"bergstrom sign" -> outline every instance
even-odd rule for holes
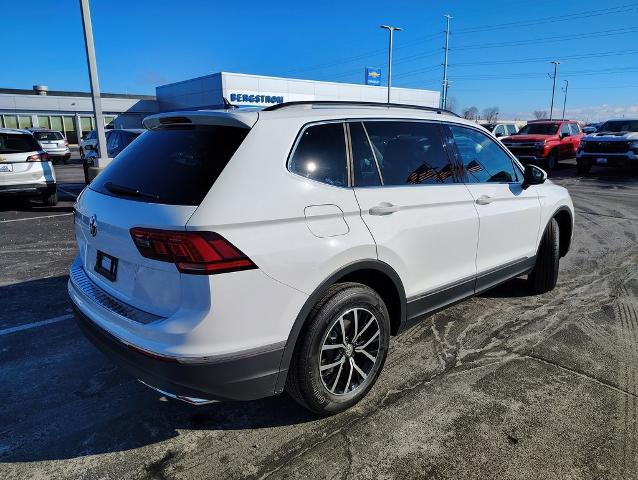
[[[266,95],[247,93],[230,93],[230,103],[251,104],[279,104],[284,102],[284,96],[280,95]]]

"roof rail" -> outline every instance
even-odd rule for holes
[[[342,101],[338,100],[334,101],[323,100],[319,101],[310,101],[296,101],[286,102],[269,106],[263,109],[262,111],[274,111],[290,107],[307,105],[312,106],[316,105],[321,106],[365,106],[376,107],[399,108],[413,109],[434,112],[441,114],[446,113],[460,118],[460,116],[453,112],[448,110],[434,107],[404,104],[379,102],[357,101]]]

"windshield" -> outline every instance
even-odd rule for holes
[[[614,133],[630,131],[631,132],[638,132],[638,120],[615,120],[606,122],[597,129],[597,132],[610,132]]]
[[[122,197],[140,201],[151,201],[164,204],[183,205],[199,205],[248,133],[248,128],[207,125],[178,125],[162,127],[145,132],[118,154],[105,171],[90,184],[90,188],[106,195]]]
[[[528,134],[529,135],[552,135],[556,134],[560,124],[558,123],[530,123],[523,127],[518,133],[522,135]]]
[[[26,134],[18,134],[0,133],[0,154],[21,153],[36,151],[40,151],[41,147],[33,137],[33,136]]]
[[[34,132],[33,134],[35,138],[39,141],[52,141],[61,140],[63,139],[63,135],[59,132],[55,131],[51,132]]]

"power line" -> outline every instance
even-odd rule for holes
[[[630,33],[638,32],[638,27],[626,27],[626,28],[584,33],[572,35],[547,37],[542,37],[511,42],[501,42],[461,46],[454,49],[455,50],[467,50],[487,48],[513,46],[519,46],[532,44],[545,43],[556,41],[563,41],[576,40],[586,38],[591,38],[620,35]]]
[[[567,21],[572,21],[576,19],[581,19],[607,15],[622,13],[629,11],[638,10],[638,2],[602,9],[587,11],[589,12],[574,13],[567,15],[563,15],[544,17],[536,19],[512,22],[478,27],[461,29],[456,31],[454,35],[459,35],[497,30],[525,26],[532,26]]]
[[[503,65],[530,63],[549,61],[554,57],[531,57],[533,58],[515,59],[506,60],[486,61],[451,63],[449,67],[455,67],[478,66],[485,65],[489,66],[494,65]],[[638,50],[621,50],[619,51],[613,51],[594,53],[589,53],[564,56],[560,57],[564,60],[576,60],[596,58],[617,56],[632,55],[638,54]]]

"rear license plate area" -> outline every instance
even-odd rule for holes
[[[12,172],[13,170],[13,165],[9,164],[0,164],[0,172]]]
[[[96,261],[94,269],[97,273],[103,276],[112,282],[116,281],[117,273],[118,260],[117,258],[100,251],[97,251],[96,257]]]
[[[597,158],[596,162],[598,163],[596,164],[607,164],[608,160],[607,158]]]

